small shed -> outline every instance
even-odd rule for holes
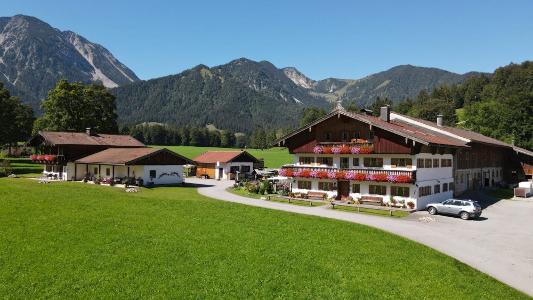
[[[146,148],[110,148],[105,150],[82,158],[68,164],[67,168],[72,171],[76,180],[80,180],[88,176],[93,176],[103,178],[142,178],[144,183],[163,184],[173,184],[182,183],[184,178],[183,173],[183,166],[192,163],[192,161],[182,156],[167,149],[161,149],[145,147]]]
[[[197,166],[196,175],[200,177],[218,179],[234,179],[237,174],[244,176],[250,176],[253,170],[254,164],[258,164],[259,160],[246,151],[209,151],[200,155],[193,159]]]

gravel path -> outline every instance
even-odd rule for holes
[[[196,184],[200,194],[216,199],[270,209],[342,220],[374,227],[405,237],[433,248],[457,259],[515,288],[533,296],[533,202],[504,200],[490,206],[483,211],[483,218],[476,221],[464,221],[458,218],[439,216],[431,216],[425,212],[417,212],[405,218],[400,219],[346,212],[337,210],[333,210],[324,206],[316,207],[310,207],[258,200],[240,196],[227,192],[225,189],[233,184],[233,181],[220,181],[188,178],[186,182]]]

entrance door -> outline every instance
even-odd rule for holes
[[[222,178],[223,176],[223,168],[219,168],[218,171],[218,179],[224,179]]]
[[[337,189],[338,187],[337,194],[337,200],[341,200],[343,196],[344,197],[348,197],[349,196],[350,188],[349,181],[338,181],[337,184]]]

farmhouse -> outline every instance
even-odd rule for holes
[[[197,176],[218,179],[234,179],[237,174],[244,176],[250,175],[252,172],[254,167],[254,163],[259,163],[259,160],[247,152],[245,151],[209,151],[200,155],[193,159],[197,166],[197,170],[196,172]]]
[[[284,165],[280,170],[280,174],[292,178],[292,190],[299,193],[322,192],[339,200],[358,199],[362,202],[403,204],[418,209],[424,209],[427,203],[444,200],[467,190],[490,187],[503,182],[515,182],[524,177],[524,173],[520,163],[522,158],[532,159],[533,153],[470,131],[444,126],[440,116],[435,123],[421,120],[391,112],[389,107],[382,107],[378,118],[363,112],[359,113],[345,111],[342,106],[338,105],[333,111],[324,117],[289,134],[277,141],[278,146],[286,146],[295,158],[294,164]]]
[[[125,178],[140,179],[145,183],[162,184],[183,183],[183,165],[193,162],[186,158],[166,149],[158,149],[147,147],[142,143],[128,135],[98,134],[88,128],[86,132],[57,132],[41,131],[27,143],[35,148],[35,154],[31,155],[31,160],[44,164],[43,175],[60,180],[79,180],[91,178],[96,178],[120,181]]]

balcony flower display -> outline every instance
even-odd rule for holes
[[[333,146],[332,148],[331,146],[331,150],[332,154],[341,154],[341,147],[337,146]]]
[[[328,174],[328,172],[323,170],[319,170],[317,173],[317,178],[323,178],[321,179],[327,178]]]
[[[44,161],[45,160],[45,156],[43,155],[37,155],[36,160],[40,161]]]
[[[413,181],[411,177],[407,175],[397,175],[396,177],[396,181],[394,182],[401,183],[411,183]]]
[[[355,177],[354,179],[357,181],[362,181],[366,180],[366,175],[363,173],[357,173],[356,172]]]
[[[337,176],[336,174],[337,172],[333,170],[329,171],[327,173],[327,178],[334,179],[338,178],[335,176]]]
[[[300,171],[300,175],[298,176],[306,178],[312,177],[309,175],[311,174],[311,170],[307,169],[301,169]]]
[[[355,180],[356,178],[356,172],[352,170],[348,171],[346,171],[344,175],[344,178],[347,180]]]
[[[48,162],[51,162],[55,160],[56,158],[56,156],[54,155],[44,155],[44,160]]]
[[[341,147],[340,145],[340,152],[343,154],[349,154],[351,153],[351,149],[350,147],[346,145],[342,145]]]
[[[288,168],[282,168],[279,170],[279,174],[280,176],[293,177],[294,175],[294,173],[292,169]]]
[[[356,146],[350,148],[350,153],[353,154],[359,154],[360,152],[360,147]]]
[[[30,156],[31,161],[32,160],[33,161],[37,160],[37,156],[39,155],[33,154]]]
[[[336,173],[336,179],[345,179],[346,175],[346,172],[344,171],[339,171],[337,172]]]
[[[309,177],[314,178],[320,178],[318,177],[318,173],[319,171],[317,170],[311,170],[309,176]]]
[[[388,175],[385,173],[379,173],[374,175],[374,180],[380,182],[384,182],[388,181]]]
[[[324,150],[322,146],[318,146],[318,145],[313,148],[313,153],[317,154],[321,154],[325,151]]]
[[[373,152],[373,147],[371,146],[361,146],[359,152],[361,154],[369,154]]]
[[[323,153],[326,154],[330,154],[334,153],[332,151],[332,147],[326,146],[324,146],[323,149]]]

